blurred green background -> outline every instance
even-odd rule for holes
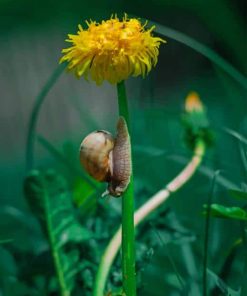
[[[247,74],[247,42],[246,1],[214,0],[205,1],[191,0],[115,1],[28,1],[0,0],[0,82],[1,96],[0,119],[0,171],[1,205],[0,240],[12,239],[0,247],[0,295],[46,295],[42,275],[51,273],[51,263],[43,253],[47,245],[36,220],[30,211],[23,195],[23,180],[25,176],[25,155],[27,132],[31,110],[38,94],[58,64],[62,48],[67,47],[64,41],[68,33],[76,33],[78,24],[88,19],[99,20],[109,18],[114,12],[120,16],[125,12],[130,15],[145,18],[182,32],[213,49],[243,74]],[[127,85],[133,133],[136,207],[141,204],[176,175],[192,154],[183,144],[183,129],[180,123],[180,117],[186,95],[192,90],[197,91],[207,108],[210,121],[215,134],[215,144],[207,154],[201,170],[182,190],[171,198],[158,214],[151,217],[138,231],[137,256],[140,260],[142,280],[140,295],[168,295],[181,295],[178,291],[178,284],[167,251],[173,257],[180,272],[188,284],[191,295],[198,295],[198,288],[201,284],[203,243],[205,218],[202,214],[202,205],[207,202],[213,175],[216,170],[222,170],[215,189],[214,200],[229,205],[244,204],[230,199],[227,189],[246,186],[246,169],[243,156],[247,147],[224,129],[229,128],[246,137],[247,129],[247,90],[199,53],[167,37],[167,44],[161,46],[158,65],[145,80],[138,78],[128,80]],[[65,71],[46,97],[38,119],[37,132],[42,139],[35,142],[35,168],[54,168],[66,177],[74,197],[80,200],[81,189],[78,159],[78,150],[82,138],[94,129],[103,129],[114,132],[117,118],[116,88],[106,83],[99,87],[92,83],[76,79]],[[230,247],[241,234],[242,229],[237,222],[213,219],[210,232],[209,268],[219,275]],[[99,257],[112,233],[111,227],[119,220],[119,202],[115,200],[107,203],[99,201],[80,219],[89,227],[97,223],[106,233],[102,240],[94,239],[94,247],[99,247]],[[231,288],[238,290],[242,277],[244,252],[240,248],[224,279]],[[38,256],[44,256],[43,267],[39,267],[36,276],[33,270],[35,264],[27,265],[28,257],[35,261]],[[103,208],[109,219],[104,227],[98,208]],[[166,243],[157,237],[157,231],[162,234]],[[90,296],[90,285],[84,289]],[[111,279],[113,286],[117,283],[117,279]],[[85,253],[87,259],[89,251],[86,246]],[[180,232],[185,234],[178,238]],[[112,214],[114,223],[110,219]]]

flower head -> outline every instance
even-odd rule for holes
[[[182,115],[182,122],[185,128],[185,135],[184,137],[187,144],[191,149],[194,149],[196,144],[198,140],[202,140],[206,144],[209,146],[214,142],[214,136],[211,131],[206,108],[203,104],[197,92],[190,92],[187,96],[185,100],[185,111]]]
[[[191,112],[202,112],[204,111],[204,107],[202,103],[198,94],[199,93],[194,92],[190,92],[187,96],[185,102],[185,108],[186,112],[190,113]]]
[[[86,22],[88,28],[84,30],[80,24],[79,29],[76,36],[69,34],[66,41],[72,43],[71,47],[62,50],[63,56],[59,62],[69,61],[68,69],[74,72],[78,78],[84,76],[87,80],[88,76],[98,84],[100,84],[105,80],[115,84],[131,76],[145,76],[157,62],[160,42],[166,42],[162,38],[152,36],[153,26],[150,30],[145,30],[146,24],[142,25],[139,20],[134,18],[128,19],[126,14],[121,21],[115,16],[108,20],[97,23],[94,21]]]

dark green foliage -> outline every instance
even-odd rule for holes
[[[80,262],[80,255],[78,249],[75,245],[91,238],[92,234],[90,231],[80,225],[76,219],[72,205],[71,196],[64,178],[58,175],[53,171],[48,171],[44,173],[37,171],[32,171],[25,181],[24,186],[25,195],[31,208],[33,213],[39,218],[50,245],[50,250],[53,257],[55,267],[61,293],[61,295],[69,295],[73,290],[75,282],[75,277],[85,266],[85,262]],[[72,247],[68,245],[73,244]]]
[[[210,214],[214,217],[221,218],[242,220],[247,221],[247,212],[241,208],[239,207],[226,207],[222,205],[218,204],[212,204],[210,207]],[[204,206],[207,210],[207,206],[205,204]]]
[[[242,200],[243,200],[247,201],[247,192],[242,191],[238,190],[229,190],[229,192],[231,195],[232,196],[237,199]]]

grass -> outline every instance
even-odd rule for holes
[[[39,116],[39,113],[46,97],[51,89],[53,87],[57,80],[64,71],[66,65],[59,65],[52,74],[36,98],[34,102],[33,108],[31,112],[28,126],[28,130],[26,144],[26,172],[27,172],[33,168],[34,154],[34,145],[35,141],[36,131],[37,120]]]

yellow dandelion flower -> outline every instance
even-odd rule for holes
[[[89,77],[99,85],[105,80],[109,81],[110,83],[115,84],[131,76],[137,76],[141,75],[144,77],[157,63],[160,43],[165,42],[162,38],[152,36],[153,27],[145,31],[146,24],[142,25],[139,20],[134,18],[128,19],[126,14],[121,21],[115,16],[108,20],[97,23],[94,21],[86,22],[88,28],[84,30],[80,24],[79,29],[76,36],[69,34],[66,41],[72,43],[71,47],[62,50],[63,56],[59,62],[68,61],[68,69],[74,72],[78,78],[83,76],[87,79]]]
[[[194,92],[190,92],[186,98],[185,103],[185,110],[190,113],[191,112],[202,112],[204,111],[204,107],[202,103],[198,94],[199,93]]]

